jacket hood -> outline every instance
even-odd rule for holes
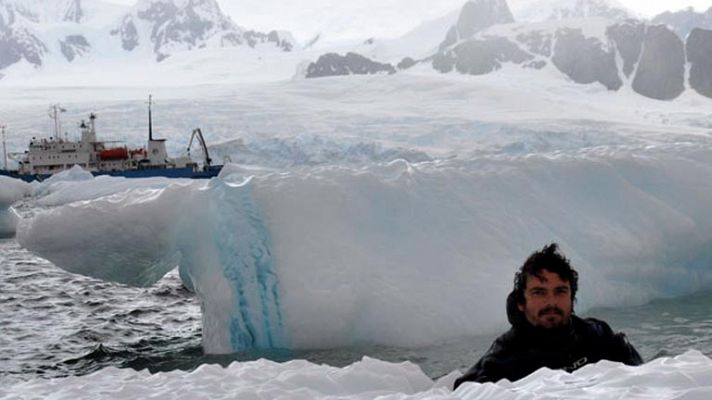
[[[531,326],[527,320],[523,312],[519,310],[517,303],[515,299],[515,293],[513,290],[508,296],[506,302],[506,309],[508,320],[513,327],[518,328]]]

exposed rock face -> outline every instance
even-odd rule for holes
[[[357,53],[349,52],[344,56],[334,53],[328,53],[320,56],[316,63],[312,63],[308,66],[306,78],[313,78],[356,74],[361,75],[383,73],[392,74],[396,72],[395,68],[390,64],[386,64],[375,62]]]
[[[154,46],[154,52],[157,57],[157,61],[161,61],[170,55],[172,48],[181,44],[189,49],[195,47],[199,41],[205,40],[210,32],[220,20],[216,21],[201,16],[196,9],[201,6],[209,9],[213,7],[217,8],[217,3],[213,4],[209,1],[199,2],[190,1],[185,9],[179,9],[172,1],[157,1],[152,3],[146,8],[138,11],[137,15],[140,19],[152,22],[151,41]]]
[[[0,19],[0,69],[4,68],[17,62],[23,59],[38,67],[42,65],[42,56],[47,52],[47,48],[42,42],[27,29],[10,26],[3,26],[3,21]]]
[[[293,50],[294,42],[291,36],[276,31],[272,31],[267,34],[250,30],[244,33],[245,40],[250,47],[254,47],[260,43],[272,43],[276,46],[284,51],[289,51]]]
[[[451,50],[447,50],[436,55],[433,61],[433,67],[440,72],[449,72],[455,69],[461,73],[476,75],[480,75],[488,73],[501,68],[503,62],[511,62],[519,64],[530,60],[534,57],[522,50],[514,43],[505,38],[497,37],[489,37],[482,39],[471,39],[461,43]]]
[[[28,29],[24,26],[17,24],[18,20],[30,18],[39,19],[37,15],[22,7],[17,8],[11,4],[5,4],[0,0],[0,69],[7,67],[24,59],[28,62],[38,67],[42,65],[42,57],[47,51],[46,45]]]
[[[653,18],[652,23],[657,24],[663,24],[671,26],[677,35],[684,40],[691,31],[695,28],[712,29],[712,6],[705,12],[698,13],[691,7],[687,8],[687,9],[675,12],[667,12],[660,14]]]
[[[80,23],[84,17],[84,13],[81,4],[81,0],[72,0],[67,4],[67,8],[63,18],[64,21],[71,22]]]
[[[690,75],[689,82],[691,87],[699,93],[705,96],[712,98],[712,30],[707,30],[696,28],[691,31],[688,37],[686,45],[687,59],[690,64]]]
[[[561,29],[555,34],[557,38],[552,61],[557,68],[568,76],[575,82],[585,84],[599,82],[610,90],[617,90],[623,85],[618,73],[618,69],[615,60],[615,53],[604,50],[600,41],[593,38],[585,38],[581,30]]]
[[[64,41],[60,41],[60,47],[63,54],[68,61],[73,61],[75,57],[80,56],[86,53],[92,48],[84,36],[78,35],[71,35],[66,37]]]
[[[441,50],[446,48],[456,43],[461,40],[471,38],[474,34],[494,25],[515,22],[512,14],[505,0],[470,0],[463,6],[457,22],[448,32],[444,41],[440,46]]]
[[[415,65],[417,63],[413,58],[409,57],[404,57],[397,65],[398,70],[403,70],[408,69]]]
[[[683,43],[679,37],[665,26],[659,25],[647,27],[643,47],[643,51],[633,83],[633,89],[639,94],[656,99],[665,100],[670,100],[679,96],[684,90],[685,56]]]
[[[645,34],[645,26],[642,22],[634,21],[627,21],[629,22],[613,25],[608,28],[606,34],[612,40],[621,56],[623,63],[623,71],[626,77],[630,77],[635,68],[641,53],[643,41]]]
[[[78,23],[84,20],[85,14],[80,0],[0,0],[0,9],[4,8],[6,12],[12,12],[16,13],[23,19],[35,23],[40,23],[44,21],[61,22],[73,22]]]
[[[123,20],[119,27],[111,31],[111,35],[119,35],[121,40],[121,45],[124,50],[131,51],[139,45],[139,37],[138,32],[134,23],[132,15],[128,15],[123,18]]]
[[[551,57],[552,45],[552,38],[550,34],[546,34],[538,31],[534,31],[527,34],[519,34],[517,37],[517,41],[527,46],[530,53],[536,54],[547,57]]]

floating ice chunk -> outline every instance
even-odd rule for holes
[[[66,183],[71,182],[85,181],[94,179],[94,176],[89,172],[85,170],[78,165],[75,165],[69,169],[50,176],[50,177],[34,186],[33,196],[37,197],[44,196],[65,186]]]
[[[21,180],[12,178],[5,176],[0,176],[0,209],[6,209],[18,201],[31,194],[32,190],[32,186],[29,184]]]
[[[23,181],[4,176],[0,176],[0,238],[11,237],[15,235],[17,225],[19,220],[19,216],[15,210],[10,206],[31,194],[32,189],[31,185]]]
[[[19,220],[19,216],[16,211],[12,207],[7,209],[0,209],[0,238],[4,238],[13,237],[16,232],[16,227]]]

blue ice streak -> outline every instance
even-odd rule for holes
[[[224,275],[229,282],[234,294],[233,312],[229,325],[231,346],[234,352],[257,348],[275,348],[284,347],[283,323],[279,295],[279,282],[274,270],[274,261],[272,255],[272,241],[269,229],[265,225],[263,215],[254,200],[252,186],[248,181],[238,186],[232,186],[223,182],[216,182],[215,204],[214,238]]]

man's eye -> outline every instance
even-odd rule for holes
[[[533,290],[529,293],[533,296],[541,296],[545,295],[545,291],[543,290]]]
[[[567,295],[569,294],[569,290],[566,288],[559,288],[554,292],[558,295]]]

